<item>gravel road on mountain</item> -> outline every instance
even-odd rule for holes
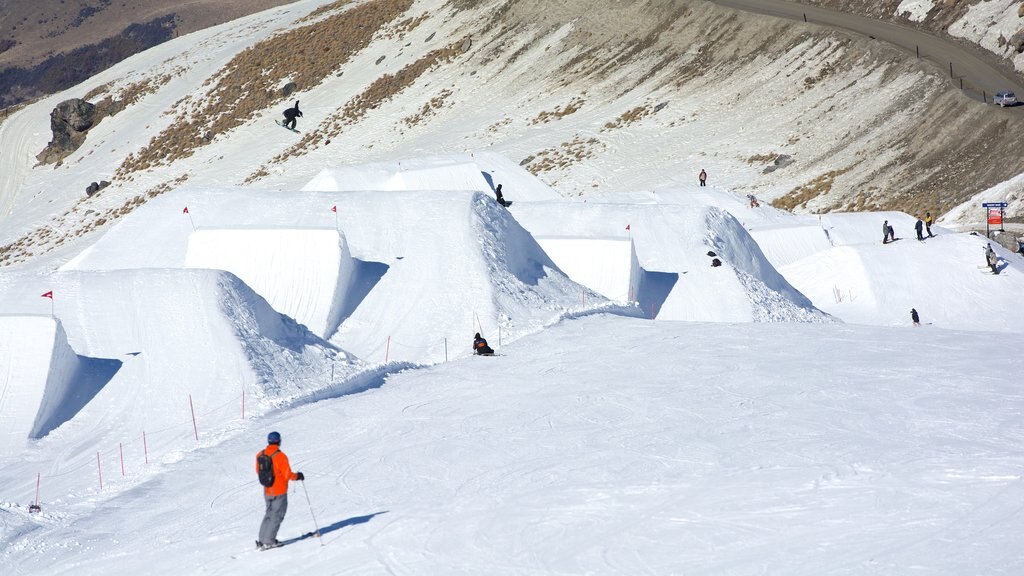
[[[805,20],[809,23],[857,33],[894,45],[916,56],[920,50],[920,57],[939,67],[949,76],[952,65],[951,83],[956,87],[961,88],[971,97],[979,100],[986,96],[989,101],[996,92],[1009,89],[1020,95],[1024,95],[1024,84],[968,49],[958,44],[914,28],[861,16],[783,0],[708,0],[713,3],[724,7],[788,19]]]

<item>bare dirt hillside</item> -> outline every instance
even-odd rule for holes
[[[12,104],[73,85],[130,55],[170,38],[226,22],[265,9],[289,3],[293,0],[79,0],[0,0],[0,106]],[[66,61],[60,57],[72,53],[75,57]]]

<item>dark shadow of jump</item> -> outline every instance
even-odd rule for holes
[[[679,278],[679,273],[672,273],[641,270],[641,274],[636,299],[640,308],[644,313],[646,317],[656,317]]]
[[[29,436],[33,439],[40,439],[71,419],[89,403],[114,377],[122,366],[121,360],[77,356],[72,373],[68,376],[66,386],[61,388],[61,383],[47,383],[47,388],[37,415],[37,421]]]
[[[389,270],[389,265],[382,263],[354,259],[355,267],[351,286],[345,300],[346,306],[341,310],[339,326],[352,315],[366,297]]]

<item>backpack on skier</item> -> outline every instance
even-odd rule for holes
[[[257,468],[259,481],[262,486],[269,487],[273,485],[275,480],[272,456],[263,451],[257,457]]]

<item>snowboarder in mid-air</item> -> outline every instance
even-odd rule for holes
[[[295,103],[294,107],[286,109],[283,113],[285,120],[281,125],[291,130],[296,131],[297,117],[302,117],[303,115],[299,108],[299,103],[298,99]]]
[[[271,432],[267,438],[268,446],[257,455],[256,468],[261,483],[264,487],[264,496],[266,508],[259,532],[259,538],[256,542],[258,549],[263,550],[277,547],[282,544],[275,538],[287,511],[287,494],[289,481],[304,481],[303,472],[292,473],[287,456],[280,450],[281,436],[278,432]],[[266,462],[265,458],[269,458],[270,462]],[[261,463],[265,464],[262,471]]]
[[[486,339],[483,338],[479,332],[475,334],[473,345],[474,350],[477,355],[494,355],[494,350],[488,346]]]

